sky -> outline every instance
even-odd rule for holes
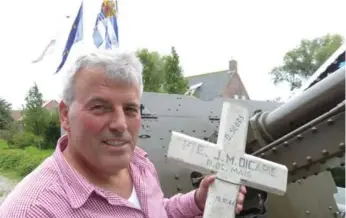
[[[284,54],[289,50],[298,46],[301,39],[310,39],[330,33],[337,33],[345,35],[344,12],[346,0],[319,0],[254,1],[217,0],[211,1],[197,0],[119,0],[119,29],[120,49],[134,51],[140,48],[147,48],[164,54],[170,51],[171,46],[175,46],[180,57],[181,65],[186,76],[228,69],[228,60],[233,59],[238,60],[238,72],[252,100],[272,100],[278,97],[285,99],[291,94],[286,84],[275,86],[268,73],[272,68],[281,64]],[[58,74],[53,75],[61,59],[61,54],[73,21],[77,13],[81,0],[22,0],[20,1],[0,1],[0,22],[3,32],[0,37],[0,54],[2,59],[0,74],[0,97],[5,99],[12,104],[14,109],[20,108],[25,102],[25,97],[29,89],[36,82],[45,99],[60,99],[66,67]],[[72,50],[70,61],[79,53],[91,48],[91,31],[101,4],[102,0],[85,0],[85,31],[86,39]],[[45,58],[39,63],[32,65],[31,61],[37,58],[52,38],[57,39],[57,44]],[[66,15],[71,15],[70,19],[66,19]]]

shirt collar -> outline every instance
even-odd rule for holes
[[[74,169],[70,165],[63,156],[63,152],[68,145],[68,139],[67,135],[63,135],[58,141],[57,144],[56,149],[54,153],[54,157],[58,166],[60,172],[59,175],[63,184],[63,188],[66,192],[70,205],[74,208],[78,208],[83,206],[93,192],[99,190],[99,188],[89,182],[81,175]],[[136,146],[133,154],[132,159],[130,164],[131,168],[136,167],[142,171],[147,169],[149,162],[147,153],[140,148]]]

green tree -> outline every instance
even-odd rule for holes
[[[158,52],[151,52],[147,50],[149,49],[142,49],[137,51],[137,55],[143,65],[143,77],[144,91],[151,92],[163,92],[162,87],[163,89],[163,84],[165,79],[164,76],[163,65],[162,58]]]
[[[7,129],[7,128],[13,121],[13,119],[11,115],[11,111],[12,105],[9,103],[4,99],[0,98],[0,130]]]
[[[60,138],[61,132],[60,128],[59,115],[58,111],[57,111],[50,113],[47,111],[48,112],[46,116],[48,116],[48,120],[47,127],[44,134],[44,144],[43,149],[55,148],[55,146],[59,138]]]
[[[300,44],[298,47],[291,50],[286,53],[283,59],[283,65],[281,66],[274,67],[269,74],[273,77],[274,84],[276,85],[282,82],[288,82],[290,86],[291,91],[297,88],[300,88],[302,84],[302,79],[305,79],[311,76],[332,54],[342,45],[344,40],[342,36],[338,34],[328,34],[321,37],[318,37],[311,40],[305,39],[301,40]]]
[[[23,118],[24,130],[28,132],[30,132],[38,136],[39,136],[43,137],[47,127],[48,121],[47,117],[47,113],[43,107],[42,106],[42,95],[39,90],[37,85],[36,82],[32,88],[31,87],[25,99],[26,103],[26,104],[23,111]]]
[[[171,55],[167,56],[164,57],[164,63],[165,81],[164,85],[166,93],[177,94],[183,94],[187,91],[188,87],[188,82],[184,77],[182,71],[182,69],[179,62],[179,56],[176,51],[174,47],[172,47],[171,50]]]

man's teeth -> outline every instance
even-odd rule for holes
[[[120,146],[124,144],[124,142],[114,141],[104,141],[105,144],[113,146]]]

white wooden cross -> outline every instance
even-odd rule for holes
[[[239,104],[224,101],[223,106],[217,143],[215,144],[180,133],[172,132],[171,140],[169,146],[167,157],[194,170],[207,173],[216,173],[216,180],[209,188],[208,195],[203,215],[203,218],[234,218],[237,198],[241,184],[271,193],[275,194],[282,195],[286,192],[288,171],[286,166],[253,156],[245,153],[246,140],[248,127],[249,113],[247,109]]]

